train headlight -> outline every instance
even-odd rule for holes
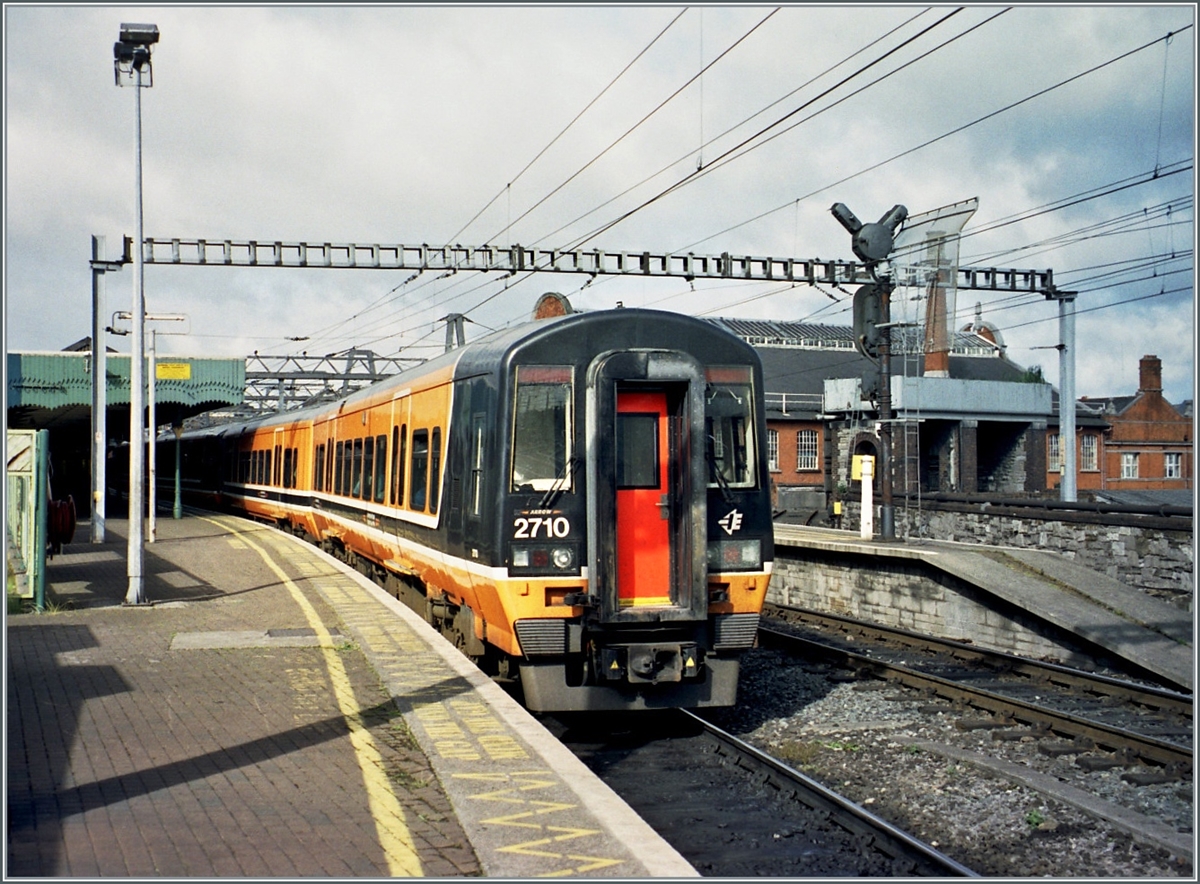
[[[707,550],[707,563],[710,570],[719,571],[756,570],[761,569],[761,542],[757,539],[745,539],[743,540],[723,540],[709,543]]]
[[[578,572],[575,549],[568,545],[560,546],[514,545],[511,549],[511,561],[513,569],[530,574],[573,574]]]

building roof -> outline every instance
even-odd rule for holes
[[[796,417],[814,416],[821,412],[825,380],[862,377],[874,364],[855,349],[852,329],[848,326],[721,318],[709,318],[711,322],[753,344],[762,362],[768,413]],[[1002,356],[1000,350],[991,342],[972,333],[957,331],[950,361],[950,377],[965,380],[1018,382],[1024,379],[1025,370]],[[920,377],[924,374],[923,341],[919,329],[895,329],[891,363],[892,376]]]
[[[742,338],[756,347],[778,347],[807,349],[855,351],[852,327],[788,321],[726,318],[708,318],[711,322]],[[955,332],[952,353],[961,355],[994,357],[999,348],[991,341],[971,332]],[[923,353],[923,332],[920,328],[901,327],[892,329],[892,350],[894,354],[908,353],[914,355]]]
[[[1169,506],[1190,507],[1194,505],[1194,491],[1190,489],[1142,490],[1106,490],[1093,492],[1097,501],[1136,506]]]
[[[9,428],[42,428],[90,420],[92,375],[92,356],[91,352],[8,352],[6,403]],[[171,355],[159,357],[154,396],[158,405],[179,406],[172,410],[186,416],[220,407],[241,404],[245,386],[245,361],[239,358],[198,358]],[[128,354],[113,354],[106,357],[106,404],[111,409],[128,409],[130,402],[130,358]]]

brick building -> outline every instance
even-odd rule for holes
[[[1156,355],[1146,355],[1139,361],[1139,388],[1135,395],[1094,398],[1083,397],[1077,405],[1077,488],[1081,491],[1150,491],[1189,490],[1193,488],[1193,429],[1191,417],[1170,404],[1162,395],[1162,362]],[[1056,419],[1047,431],[1047,487],[1056,487],[1060,481],[1062,465],[1060,438]]]

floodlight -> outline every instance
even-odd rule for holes
[[[119,34],[119,40],[124,43],[145,46],[149,46],[159,41],[159,32],[156,24],[143,24],[121,23]]]

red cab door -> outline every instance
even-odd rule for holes
[[[662,391],[617,389],[616,459],[617,585],[620,607],[667,605],[672,604],[671,577],[668,422],[666,393]]]

